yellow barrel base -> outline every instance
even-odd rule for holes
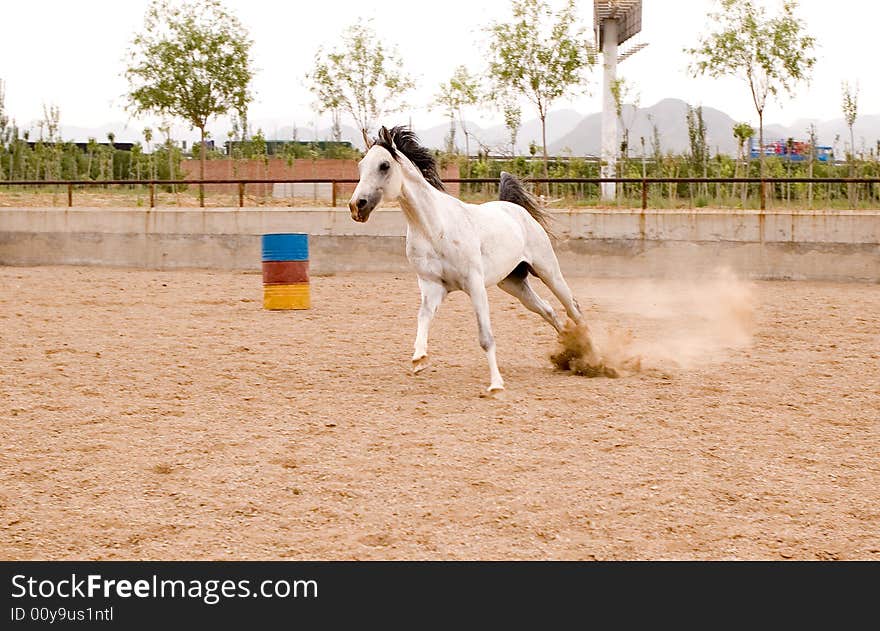
[[[310,309],[310,287],[308,283],[295,283],[297,284],[273,285],[264,285],[264,308],[268,310],[287,310]]]

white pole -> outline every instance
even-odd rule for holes
[[[618,140],[616,107],[612,87],[616,79],[616,72],[618,52],[618,20],[609,19],[602,22],[603,38],[602,52],[603,58],[603,104],[601,138],[601,152],[600,157],[602,162],[601,175],[604,178],[616,177],[616,159],[618,147]],[[603,201],[613,201],[616,197],[616,183],[602,183],[601,188]]]

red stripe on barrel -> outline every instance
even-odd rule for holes
[[[262,267],[263,285],[272,285],[302,283],[309,283],[308,269],[309,263],[306,259],[305,261],[262,261]]]

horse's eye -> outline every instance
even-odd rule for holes
[[[380,171],[387,171],[390,167],[390,166],[389,162],[385,161],[381,163],[379,167]]]

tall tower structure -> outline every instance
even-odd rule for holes
[[[641,31],[642,0],[594,0],[594,28],[596,39],[596,48],[602,53],[603,65],[603,102],[600,157],[602,162],[601,175],[604,179],[616,177],[616,161],[618,150],[618,130],[615,100],[612,88],[617,78],[617,64],[644,47],[647,44],[638,44],[622,54],[619,53],[619,46]],[[603,183],[602,187],[602,200],[613,200],[616,196],[616,183]]]

